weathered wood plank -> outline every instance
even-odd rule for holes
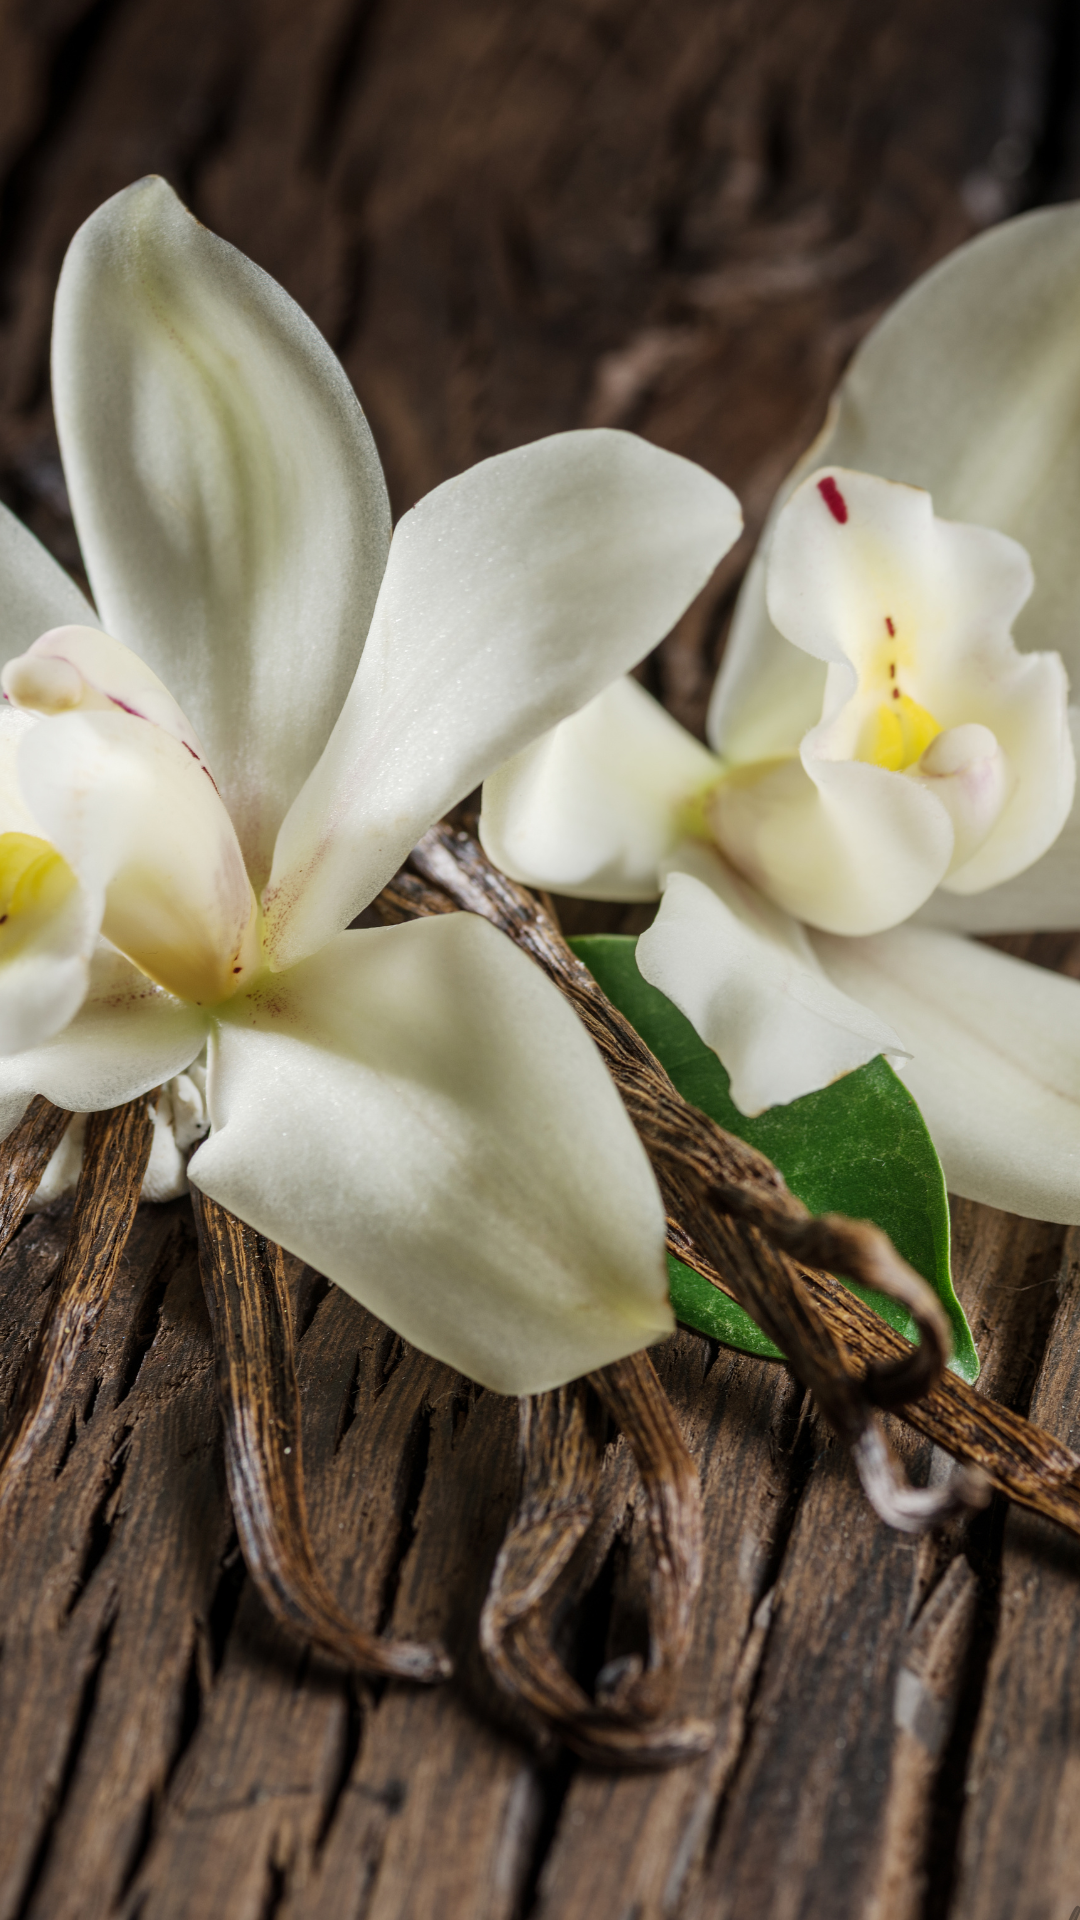
[[[147,1770],[144,1801],[168,1751],[171,1722],[180,1710],[188,1658],[182,1648],[191,1606],[184,1593],[212,1575],[214,1523],[203,1489],[193,1518],[176,1455],[214,1466],[217,1432],[197,1406],[197,1367],[156,1334],[158,1304],[166,1284],[184,1288],[177,1262],[186,1237],[182,1205],[141,1214],[92,1342],[77,1355],[60,1391],[56,1420],[5,1512],[0,1588],[4,1656],[0,1662],[0,1805],[3,1809],[0,1863],[0,1912],[5,1919],[23,1910],[44,1837],[65,1802],[92,1726],[99,1739],[97,1702],[110,1658],[139,1684],[115,1735],[128,1746],[141,1716],[150,1728],[141,1762]],[[139,1421],[154,1412],[136,1385],[145,1340],[153,1338],[153,1371],[181,1366],[178,1424],[170,1452],[143,1442]],[[155,1639],[161,1655],[156,1669],[145,1664]],[[206,1364],[205,1328],[199,1321],[200,1359]],[[7,1258],[18,1259],[21,1235]],[[129,1526],[129,1500],[137,1516]]]
[[[903,0],[886,11],[865,0],[562,0],[532,9],[503,0],[138,1],[0,3],[0,490],[70,566],[78,565],[45,392],[49,308],[63,250],[80,218],[142,171],[163,170],[205,218],[283,281],[341,350],[383,446],[396,508],[487,452],[584,421],[626,425],[706,462],[741,493],[753,533],[778,477],[815,427],[842,359],[883,303],[974,227],[1068,178],[1070,75],[1051,0]],[[939,1766],[919,1700],[951,1712],[968,1626],[962,1552],[993,1573],[995,1536],[953,1535],[920,1551],[884,1537],[811,1425],[791,1451],[794,1400],[781,1370],[678,1341],[660,1359],[704,1473],[709,1570],[684,1706],[728,1711],[715,1754],[686,1773],[630,1781],[537,1760],[502,1724],[478,1661],[442,1693],[362,1692],[271,1628],[231,1552],[207,1337],[181,1208],[140,1219],[121,1289],[69,1384],[0,1575],[0,1788],[9,1865],[0,1915],[39,1920],[211,1912],[216,1919],[505,1920],[665,1916],[742,1890],[751,1912],[865,1912],[894,1920],[919,1901]],[[397,1631],[444,1635],[465,1654],[515,1485],[514,1410],[470,1391],[305,1276],[300,1291],[316,1312],[299,1350],[309,1506],[319,1560],[344,1605]],[[1009,1523],[1001,1648],[992,1669],[959,1900],[965,1916],[994,1892],[975,1855],[992,1828],[999,1890],[1016,1870],[1008,1793],[1033,1792],[1073,1746],[1039,1674],[1073,1588],[1068,1570]],[[968,1209],[961,1222],[995,1390],[1024,1402],[1055,1262],[1047,1236]],[[568,1587],[567,1643],[589,1667],[634,1636],[640,1595],[632,1475],[620,1449],[605,1464],[606,1508]],[[650,684],[698,728],[746,541],[647,668]],[[9,1397],[64,1245],[62,1221],[27,1224],[0,1265],[0,1391]],[[1052,1871],[1028,1860],[1032,1887],[1070,1911],[1070,1841]],[[1011,1769],[990,1739],[1033,1701],[1031,1732]],[[1027,1248],[1040,1263],[1030,1295],[1006,1295]],[[1068,1439],[1070,1414],[1046,1389],[1039,1416]],[[903,1668],[916,1709],[893,1728]],[[780,1877],[790,1827],[806,1845]],[[601,1576],[583,1615],[573,1595]]]
[[[1070,1913],[1080,1899],[1080,1556],[1076,1544],[1036,1516],[1010,1512],[1005,1524],[997,1628],[966,1784],[967,1807],[961,1836],[958,1885],[950,1913],[964,1920],[1037,1920]],[[1069,1233],[1059,1283],[1061,1301],[1032,1400],[1032,1415],[1074,1445],[1080,1431],[1080,1240],[1075,1229]]]

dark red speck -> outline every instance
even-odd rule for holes
[[[899,700],[901,696],[899,688],[893,688],[892,696],[895,700]]]
[[[830,475],[817,482],[817,488],[834,519],[841,525],[848,521],[848,509],[847,504],[835,480]]]
[[[145,716],[116,696],[108,695],[110,702],[126,713],[134,717],[145,719]]]
[[[885,618],[885,623],[890,637],[895,636],[895,627],[891,617],[887,616]]]
[[[194,748],[193,748],[186,742],[182,742],[189,754],[198,761],[200,757]]]

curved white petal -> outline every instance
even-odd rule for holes
[[[861,761],[829,758],[831,722],[824,722],[803,741],[801,757],[734,771],[715,788],[707,803],[708,816],[721,851],[758,889],[788,912],[811,925],[846,934],[870,933],[904,920],[927,900],[949,869],[955,841],[949,812],[927,785]]]
[[[281,829],[266,906],[271,964],[288,966],[347,924],[389,878],[426,827],[532,739],[584,705],[663,637],[737,537],[742,518],[733,494],[704,470],[627,433],[597,429],[559,434],[483,462],[425,497],[398,525],[364,655],[331,743]]]
[[[1051,850],[1069,819],[1076,789],[1076,763],[1068,717],[1068,686],[1062,662],[1050,653],[1021,656],[1012,670],[1002,675],[992,687],[975,686],[966,704],[969,721],[986,727],[994,736],[1002,758],[1007,790],[994,824],[968,858],[955,862],[942,885],[949,891],[969,895],[996,888],[1035,865]]]
[[[929,492],[830,464],[816,467],[781,509],[770,546],[766,588],[769,612],[780,631],[796,646],[826,662],[849,660],[863,673],[892,662],[914,697],[935,711],[956,701],[955,675],[971,660],[990,673],[1016,658],[1010,627],[1034,589],[1030,561],[1022,546],[991,528],[952,522],[937,515]]]
[[[0,667],[29,647],[47,629],[69,623],[92,627],[97,625],[94,613],[76,585],[21,522],[0,504]]]
[[[389,505],[371,436],[345,374],[314,326],[271,279],[187,213],[165,182],[150,177],[108,200],[75,235],[61,274],[54,325],[53,384],[59,434],[77,530],[102,623],[160,674],[199,731],[257,881],[265,877],[278,823],[323,749],[354,672],[379,586],[389,539]]]
[[[20,710],[5,702],[0,704],[0,833],[16,832],[33,835],[43,835],[43,829],[29,808],[19,780],[19,752],[24,738],[39,722],[34,715]]]
[[[23,736],[18,761],[20,784],[35,818],[87,888],[106,897],[102,932],[158,983],[187,999],[209,1005],[235,991],[245,971],[256,963],[256,910],[236,836],[207,769],[190,748],[159,727],[125,712],[70,712],[40,721]]]
[[[931,1130],[950,1189],[963,1196],[1031,1217],[1073,1224],[1080,1222],[1080,984],[948,933],[907,926],[868,940],[849,941],[814,935],[813,945],[831,980],[892,1024],[914,1057],[903,1075]]]
[[[19,755],[22,744],[39,723],[31,716],[3,703],[0,714],[0,1056],[42,1043],[65,1027],[79,1007],[87,990],[89,961],[96,942],[103,910],[103,894],[99,885],[82,886],[61,857],[53,855],[41,825],[29,808],[19,778]]]
[[[1080,927],[1080,796],[1074,793],[1071,807],[1060,834],[1044,854],[1013,877],[989,889],[971,894],[945,890],[945,883],[914,916],[920,924],[974,934],[986,934]],[[1075,761],[1080,749],[1080,709],[1068,708],[1065,714]]]
[[[186,1068],[206,1044],[207,1016],[161,991],[119,954],[101,943],[90,963],[90,987],[83,1005],[66,1029],[47,1042],[0,1061],[0,1139],[17,1124],[33,1094],[42,1094],[58,1106],[74,1112],[98,1111],[132,1100]]]
[[[1080,622],[1077,617],[1076,529],[1080,513],[1080,208],[1074,205],[1039,210],[998,226],[948,257],[898,300],[859,348],[835,398],[825,429],[781,489],[763,543],[764,552],[780,509],[801,478],[814,467],[835,464],[929,489],[941,514],[999,529],[1020,542],[1031,555],[1038,589],[1018,619],[1020,645],[1059,651],[1074,679],[1080,682]],[[766,611],[761,559],[747,574],[710,713],[710,739],[728,756],[741,759],[788,751],[820,710],[821,672],[807,659],[797,678],[781,671],[783,712],[778,712],[777,668],[784,646]]]
[[[5,697],[19,707],[45,716],[66,711],[122,711],[148,721],[170,733],[200,759],[205,758],[196,732],[168,689],[138,655],[99,629],[68,624],[44,632],[25,653],[6,663],[1,677]]]
[[[687,818],[696,800],[720,776],[717,761],[634,680],[626,678],[615,681],[577,713],[501,767],[485,781],[479,834],[490,859],[520,881],[594,899],[649,900],[660,891],[659,868],[687,832]]]
[[[1051,654],[1019,655],[1010,634],[1013,621],[1032,590],[1030,562],[1016,542],[993,530],[937,518],[929,493],[835,466],[815,470],[790,497],[775,525],[768,566],[767,597],[772,619],[795,646],[830,664],[824,701],[830,726],[818,734],[820,752],[875,761],[921,778],[946,806],[958,833],[946,886],[961,892],[975,892],[1009,878],[1044,854],[1062,828],[1072,802],[1076,768],[1066,720],[1067,684],[1060,658]],[[994,735],[979,765],[959,750],[973,725]]]
[[[651,928],[639,938],[636,951],[640,973],[678,1006],[729,1071],[731,1096],[742,1112],[752,1115],[825,1086],[882,1053],[897,1063],[906,1053],[892,1028],[833,986],[821,968],[803,928],[748,885],[715,854],[701,846],[683,846],[670,862],[661,908]]]
[[[705,736],[716,752],[732,765],[794,756],[803,737],[820,719],[825,697],[827,667],[818,657],[794,647],[775,627],[766,608],[766,576],[772,534],[778,512],[805,468],[804,461],[781,490],[744,578],[708,710]]]
[[[646,1156],[593,1046],[557,991],[508,941],[473,916],[454,915],[393,928],[340,935],[319,954],[228,1009],[212,1049],[209,1091],[213,1134],[189,1164],[192,1183],[327,1274],[414,1343],[498,1391],[519,1394],[541,1391],[639,1348],[672,1328],[663,1256],[664,1212]]]
[[[44,899],[8,920],[9,888],[4,884],[8,836],[0,834],[0,906],[5,924],[0,924],[0,1056],[12,1055],[40,1045],[66,1027],[84,1000],[89,983],[89,962],[103,914],[101,893],[83,888],[58,856],[51,855],[43,841],[32,842],[52,870],[53,885],[48,887]]]

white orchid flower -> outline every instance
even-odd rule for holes
[[[96,612],[11,515],[0,516],[4,709],[0,732],[0,1133],[7,1134],[36,1092],[78,1113],[115,1105],[169,1081],[172,1121],[197,1133],[202,1049],[211,1132],[188,1168],[197,1187],[321,1270],[420,1346],[501,1392],[537,1392],[636,1349],[670,1330],[660,1198],[646,1158],[594,1047],[553,985],[488,924],[462,913],[385,929],[346,931],[430,825],[501,760],[583,703],[654,644],[701,586],[740,528],[733,496],[700,470],[627,434],[571,432],[490,460],[434,491],[391,532],[384,482],[366,422],[335,356],[281,288],[188,215],[162,181],[143,181],[110,201],[76,235],[61,275],[54,330],[55,410],[71,501]]]
[[[1040,1218],[1080,1222],[1080,985],[976,944],[962,934],[1080,926],[1080,831],[1066,674],[1080,675],[1080,434],[1080,209],[1031,214],[979,238],[934,271],[897,304],[857,353],[821,435],[783,489],[744,586],[701,747],[632,682],[621,682],[499,771],[486,785],[481,835],[490,854],[519,878],[585,896],[664,900],[638,951],[642,973],[683,1009],[728,1068],[739,1107],[751,1113],[822,1086],[881,1051],[903,1070],[930,1126],[954,1192]]]

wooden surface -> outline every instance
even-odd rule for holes
[[[921,1545],[885,1532],[786,1372],[679,1335],[656,1355],[703,1475],[706,1576],[682,1707],[720,1720],[714,1752],[675,1774],[618,1779],[565,1757],[543,1767],[504,1724],[474,1652],[479,1603],[517,1489],[516,1408],[416,1354],[311,1273],[295,1274],[309,1510],[316,1547],[334,1592],[369,1625],[450,1645],[460,1677],[445,1689],[361,1688],[271,1624],[245,1578],[230,1517],[191,1214],[185,1203],[141,1211],[112,1302],[64,1385],[62,1408],[11,1518],[0,1578],[0,1920],[313,1920],[917,1920],[1066,1920],[1080,1899],[1080,1679],[1076,1545],[1000,1506]],[[912,276],[989,219],[1080,186],[1074,6],[987,0],[342,0],[4,0],[0,8],[0,490],[68,564],[78,565],[47,406],[47,321],[59,263],[74,226],[106,195],[149,169],[163,171],[204,218],[282,280],[332,339],[372,419],[399,511],[438,481],[494,450],[579,422],[619,422],[705,462],[739,492],[753,531],[856,339]],[[985,1387],[1077,1444],[1078,1236],[958,1204],[957,1277],[986,1361]],[[640,1631],[640,1517],[625,1448],[608,1457],[606,1519],[585,1546],[568,1642],[585,1681]],[[0,1391],[8,1404],[64,1253],[65,1219],[36,1218],[0,1262]],[[678,717],[699,728],[745,543],[646,670]],[[939,1473],[931,1448],[892,1424],[913,1475]]]

